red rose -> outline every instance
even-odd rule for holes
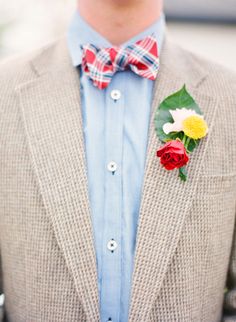
[[[176,168],[180,168],[184,166],[188,163],[189,158],[187,154],[184,146],[182,142],[180,141],[175,140],[167,142],[163,147],[161,147],[157,152],[157,157],[160,157],[160,161],[163,166],[168,170],[172,170]]]

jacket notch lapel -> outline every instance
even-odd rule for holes
[[[79,94],[80,88],[78,72],[71,65],[70,59],[65,54],[62,62],[54,66],[45,60],[46,53],[40,58],[43,66],[49,65],[53,68],[48,72],[43,72],[39,77],[17,89],[20,96],[20,104],[30,152],[33,165],[46,211],[51,220],[58,244],[65,258],[66,263],[73,277],[76,288],[88,321],[99,321],[99,303],[97,283],[97,274],[95,250],[92,228],[91,213],[89,205],[83,135],[80,95]],[[59,50],[59,55],[63,58],[63,51]],[[54,59],[60,60],[56,53]]]
[[[194,98],[195,98],[203,112],[206,120],[209,126],[209,132],[206,138],[201,141],[198,147],[190,156],[190,161],[187,167],[188,174],[188,178],[186,182],[181,181],[176,170],[172,171],[167,171],[160,165],[160,161],[156,156],[156,152],[159,147],[163,145],[157,137],[155,132],[154,123],[155,111],[163,99],[181,88],[186,81],[172,71],[177,71],[170,62],[170,50],[166,49],[158,78],[155,85],[151,120],[145,172],[137,233],[134,266],[129,314],[129,322],[148,321],[148,317],[155,300],[158,296],[169,265],[177,246],[186,217],[189,212],[203,164],[204,157],[210,138],[218,103],[215,99],[201,93],[196,88],[201,79],[194,79],[195,84],[191,83],[186,83],[187,87]]]

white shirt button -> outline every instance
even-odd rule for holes
[[[117,169],[117,164],[113,161],[112,161],[108,163],[107,168],[110,172],[115,172]]]
[[[116,241],[113,239],[111,239],[107,244],[107,248],[112,252],[116,249],[118,245]]]
[[[121,92],[118,90],[115,89],[111,91],[111,98],[114,100],[119,100],[121,96]]]

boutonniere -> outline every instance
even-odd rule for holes
[[[208,127],[203,115],[198,105],[187,91],[185,84],[181,90],[167,97],[156,110],[155,119],[155,129],[158,137],[164,144],[161,148],[157,150],[157,155],[160,159],[161,164],[168,170],[179,169],[179,177],[185,182],[187,178],[186,166],[189,160],[189,155],[198,145],[201,139],[207,135],[208,131]]]

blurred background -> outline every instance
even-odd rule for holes
[[[185,47],[222,64],[231,69],[236,69],[236,0],[165,0],[165,11],[168,21],[168,26],[169,32],[175,40]],[[65,32],[66,28],[75,8],[76,0],[0,0],[0,60],[15,54],[19,54],[37,48]]]

